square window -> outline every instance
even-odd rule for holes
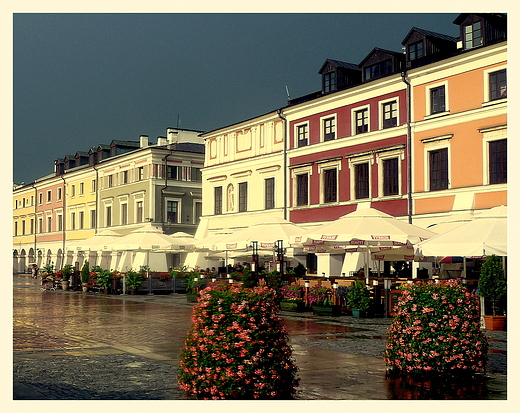
[[[408,46],[408,56],[409,60],[414,60],[419,58],[423,56],[424,54],[423,46],[423,42],[421,39],[421,41],[413,43],[409,45]]]

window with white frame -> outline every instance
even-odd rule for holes
[[[380,103],[380,128],[383,129],[394,127],[398,125],[398,103],[397,99],[392,99],[390,100],[384,101]]]
[[[177,200],[167,200],[166,205],[166,218],[168,223],[178,223],[179,221],[179,201]]]
[[[483,159],[483,163],[482,167],[483,171],[483,185],[498,184],[503,184],[507,183],[507,128],[504,126],[481,129],[480,131],[483,136],[482,145]]]
[[[322,118],[322,131],[323,141],[328,141],[336,139],[336,118],[337,117],[334,116],[330,117]]]
[[[296,175],[296,206],[305,206],[309,204],[309,173],[300,173]]]
[[[223,194],[222,190],[222,186],[219,186],[214,188],[214,215],[221,215],[222,213]]]
[[[489,73],[489,100],[491,101],[499,99],[507,98],[507,84],[506,69],[499,70]]]
[[[38,203],[40,206],[43,202],[43,194],[44,193],[40,192],[38,194]]]
[[[52,200],[52,192],[53,191],[49,190],[47,192],[47,203],[51,202]]]
[[[440,148],[438,149],[428,151],[429,177],[429,190],[432,191],[448,189],[449,182],[448,179],[448,148]]]
[[[338,198],[337,193],[337,168],[332,168],[330,169],[325,169],[322,171],[323,179],[322,177],[323,187],[323,202],[326,203],[337,202]]]
[[[49,216],[47,218],[47,232],[52,232],[52,218],[53,217]]]
[[[57,201],[61,201],[62,199],[62,188],[60,187],[58,188],[57,189]]]
[[[350,179],[350,198],[354,200],[357,199],[365,199],[371,197],[371,168],[374,162],[373,155],[368,153],[366,154],[360,154],[349,157]]]
[[[309,145],[309,126],[308,122],[306,123],[300,124],[295,126],[296,144],[297,148],[302,147]]]
[[[445,86],[443,85],[430,89],[430,113],[433,114],[443,112],[445,111]]]
[[[200,223],[200,219],[202,215],[202,202],[195,202],[194,222],[195,224],[199,224]]]
[[[94,178],[91,182],[91,193],[97,192],[96,191],[96,181]]]
[[[107,227],[111,227],[112,225],[112,206],[110,205],[105,207],[105,226]]]
[[[84,229],[84,211],[79,211],[78,216],[78,228],[80,229]]]
[[[90,228],[92,229],[96,228],[96,211],[97,210],[93,209],[91,210],[90,211]]]
[[[75,185],[71,185],[71,189],[70,194],[71,198],[75,197],[76,193],[76,189]]]
[[[248,183],[246,182],[242,182],[238,184],[239,202],[238,207],[239,205],[239,212],[246,212],[248,209]]]
[[[70,226],[71,230],[75,230],[76,228],[76,214],[75,212],[71,212],[70,219]]]
[[[128,223],[128,205],[127,203],[123,203],[119,206],[121,206],[121,216],[120,221],[121,219],[121,225],[127,225]]]
[[[58,214],[57,217],[57,231],[63,231],[63,216],[62,214]]]
[[[352,135],[355,135],[364,133],[369,132],[369,106],[361,108],[356,108],[353,112],[353,131]]]
[[[144,218],[144,210],[143,201],[137,201],[136,204],[136,223],[139,223],[143,222]]]
[[[43,233],[43,218],[38,218],[38,233]]]
[[[271,209],[275,208],[275,178],[269,178],[265,179],[265,209]]]

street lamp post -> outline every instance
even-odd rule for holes
[[[279,268],[276,269],[280,272],[280,276],[282,280],[284,277],[284,255],[283,240],[277,240],[275,244],[276,244],[277,256],[277,261]]]
[[[252,254],[251,271],[256,284],[259,282],[258,269],[259,262],[258,247],[258,241],[252,241],[251,244],[252,250]]]

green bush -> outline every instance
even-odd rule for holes
[[[488,347],[485,335],[480,328],[480,317],[475,296],[456,280],[447,280],[439,283],[427,282],[418,282],[401,286],[402,293],[395,308],[395,313],[392,323],[387,332],[387,345],[383,356],[390,370],[395,372],[416,373],[433,372],[431,373],[479,372],[485,367]]]
[[[367,311],[370,306],[370,292],[367,288],[366,285],[359,280],[356,280],[354,284],[349,287],[347,294],[348,306],[352,309],[357,309],[361,311]]]
[[[286,399],[291,398],[299,381],[296,377],[297,368],[291,359],[292,351],[287,342],[288,338],[282,319],[276,314],[279,309],[275,291],[267,287],[243,288],[221,284],[212,283],[200,293],[198,304],[193,309],[193,324],[184,343],[180,358],[180,372],[178,376],[179,385],[191,397],[199,399]]]
[[[144,280],[144,276],[142,274],[132,270],[128,270],[126,273],[125,281],[125,285],[131,290],[135,290],[141,285]]]
[[[495,316],[500,313],[499,308],[500,300],[506,296],[507,290],[507,279],[502,264],[501,259],[495,255],[487,257],[482,266],[478,286],[480,295],[489,301],[492,311],[492,315]]]
[[[81,282],[84,283],[88,283],[90,276],[89,262],[87,261],[86,261],[83,266],[81,270]]]

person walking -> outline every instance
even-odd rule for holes
[[[38,276],[39,271],[39,267],[35,264],[32,264],[31,273],[32,273],[32,277],[36,279]]]

